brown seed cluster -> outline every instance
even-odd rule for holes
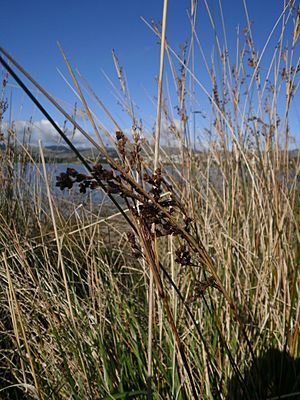
[[[85,194],[87,186],[88,187],[90,187],[90,182],[92,178],[93,177],[83,174],[79,173],[73,168],[67,168],[66,172],[65,173],[61,173],[60,175],[56,177],[57,183],[56,181],[56,186],[63,190],[67,188],[67,189],[71,189],[75,183],[79,183],[80,187],[80,192]]]
[[[132,148],[133,146],[133,148],[130,153],[130,163],[131,167],[135,167],[137,172],[139,173],[141,172],[143,159],[142,154],[142,150],[140,142],[141,141],[140,134],[136,132],[134,132],[133,137],[134,140]]]
[[[119,131],[116,132],[117,146],[118,150],[121,156],[123,162],[125,161],[126,155],[126,144],[128,140],[126,136],[125,136],[123,132]]]
[[[208,288],[215,288],[219,290],[220,290],[220,288],[215,279],[213,276],[211,276],[206,279],[205,280],[196,282],[194,288],[193,292],[194,292],[192,296],[189,296],[188,301],[188,302],[192,302],[195,301],[200,298],[204,295]]]
[[[80,193],[86,193],[87,189],[93,190],[99,187],[101,182],[107,193],[118,194],[122,195],[122,191],[121,179],[111,170],[104,169],[101,164],[96,164],[92,170],[91,175],[87,175],[79,173],[73,168],[67,168],[66,172],[61,174],[56,177],[57,181],[56,186],[60,187],[61,190],[67,189],[71,189],[75,184],[79,183]]]
[[[185,235],[182,231],[189,232],[193,229],[193,220],[186,215],[184,208],[181,203],[177,198],[171,186],[164,178],[161,169],[157,168],[152,174],[148,169],[141,176],[142,186],[147,195],[136,187],[127,176],[118,170],[113,169],[106,169],[99,163],[93,166],[90,175],[81,174],[73,168],[68,168],[65,173],[61,173],[57,178],[57,185],[62,190],[66,188],[70,189],[78,183],[81,193],[86,193],[87,189],[92,190],[100,186],[107,193],[113,195],[118,195],[124,198],[134,218],[138,219],[139,223],[150,238],[154,235],[153,226],[155,227],[155,233],[156,237],[161,237],[170,235],[177,236],[185,242]],[[126,145],[128,141],[123,132],[117,131],[116,136],[118,143],[118,148],[120,156],[128,163],[127,154],[131,155],[130,164],[135,170],[141,161],[140,155],[139,134],[135,134],[135,144],[132,152],[126,152]],[[199,264],[192,259],[192,252],[186,244],[179,244],[176,254],[176,262],[182,266],[191,266],[193,267]],[[140,257],[142,254],[137,238],[134,232],[127,233],[128,242],[132,250],[132,254],[136,257]],[[181,221],[181,228],[169,217],[173,214],[177,221]],[[162,196],[163,192],[167,190],[167,195]]]
[[[183,245],[181,245],[176,251],[175,253],[176,255],[175,261],[183,266],[193,265],[191,258],[191,255],[188,249]]]
[[[132,253],[134,257],[138,258],[142,256],[142,252],[140,246],[137,244],[136,239],[136,238],[133,232],[127,232],[127,238],[131,248]]]

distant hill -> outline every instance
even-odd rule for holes
[[[71,162],[73,163],[78,161],[77,157],[71,149],[66,146],[62,145],[52,145],[48,146],[45,146],[43,150],[44,151],[44,155],[46,162],[67,163]],[[101,159],[99,151],[93,148],[78,148],[78,150],[81,154],[84,157],[91,160]],[[113,159],[119,156],[114,148],[107,148],[108,152]],[[39,156],[39,149],[31,148],[33,157],[36,158]]]
[[[68,146],[58,144],[56,145],[48,145],[43,148],[44,155],[46,162],[63,163],[74,163],[79,162],[73,151]],[[181,162],[182,150],[178,147],[162,146],[161,153],[162,162],[172,160],[172,162]],[[96,161],[105,162],[105,158],[100,156],[99,151],[93,148],[85,148],[78,148],[78,149],[83,157],[92,161]],[[144,144],[144,151],[142,151],[145,161],[150,157],[151,160],[154,149],[150,144]],[[28,149],[34,160],[38,161],[40,156],[38,146],[30,146]],[[289,160],[291,161],[300,156],[300,149],[293,149],[289,151]],[[118,158],[118,154],[115,148],[109,147],[106,149],[112,158]],[[197,151],[193,154],[205,159],[207,155],[206,151]],[[6,148],[5,144],[0,142],[0,152],[5,152]],[[14,150],[17,158],[18,151],[16,148]],[[20,147],[20,154],[22,151]]]
[[[62,145],[48,145],[50,146],[45,146],[45,149],[50,151],[57,152],[72,152],[72,150],[66,146]]]

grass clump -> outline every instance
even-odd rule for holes
[[[117,57],[113,54],[126,108],[132,118],[132,135],[126,134],[83,78],[83,83],[115,125],[115,133],[104,132],[88,106],[79,82],[64,52],[62,53],[97,140],[89,134],[20,66],[2,48],[1,53],[37,87],[92,144],[96,152],[95,160],[86,160],[72,144],[68,143],[86,168],[84,173],[70,166],[57,177],[57,187],[64,191],[78,191],[85,199],[100,188],[106,196],[101,205],[91,201],[80,205],[57,193],[47,174],[43,147],[39,147],[40,166],[31,157],[29,148],[23,143],[17,157],[23,157],[17,165],[10,141],[18,139],[13,127],[9,127],[1,155],[1,229],[0,233],[1,267],[0,346],[1,392],[6,398],[83,399],[151,398],[156,399],[263,399],[297,395],[299,388],[299,262],[300,258],[299,211],[299,152],[290,152],[290,108],[297,95],[299,62],[296,58],[299,32],[299,9],[291,1],[284,10],[275,27],[282,21],[282,32],[266,73],[262,68],[263,52],[259,55],[254,46],[250,22],[245,29],[243,40],[239,35],[235,64],[231,65],[225,37],[223,51],[216,35],[217,50],[207,71],[212,88],[206,90],[195,74],[195,58],[190,55],[202,48],[196,29],[196,8],[191,15],[192,38],[178,57],[155,23],[150,26],[162,43],[159,95],[163,95],[162,75],[164,51],[174,78],[179,120],[173,119],[170,107],[171,99],[166,96],[157,109],[157,123],[159,127],[162,113],[169,142],[177,144],[175,148],[161,146],[158,126],[154,145],[145,139],[143,128],[137,121]],[[196,139],[195,108],[197,86],[204,90],[210,105],[210,123],[205,136]],[[54,126],[56,124],[2,58],[3,64]],[[107,134],[119,155],[113,159],[103,144],[102,133]],[[293,33],[287,46],[283,45],[288,22],[292,25]],[[28,165],[38,170],[28,185]],[[99,155],[106,165],[99,163]]]

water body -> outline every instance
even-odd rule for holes
[[[48,175],[48,180],[52,190],[56,196],[62,196],[66,200],[70,201],[74,203],[89,203],[98,204],[104,201],[108,202],[109,200],[108,196],[99,188],[93,190],[87,189],[86,193],[80,193],[79,184],[75,183],[72,189],[66,189],[62,190],[56,186],[57,180],[56,178],[62,173],[66,172],[67,168],[73,168],[79,173],[85,174],[90,176],[90,172],[86,170],[84,166],[80,164],[46,164]],[[109,165],[103,164],[103,168],[110,169]]]
[[[48,181],[52,195],[58,200],[77,206],[84,205],[89,207],[101,204],[104,202],[111,203],[108,197],[100,188],[93,190],[87,189],[86,193],[80,193],[79,185],[75,184],[72,189],[66,189],[62,190],[56,186],[56,177],[62,173],[66,172],[67,168],[73,168],[79,173],[91,175],[81,164],[70,163],[66,164],[56,163],[46,163]],[[29,163],[25,166],[22,164],[15,164],[14,169],[15,176],[22,178],[16,180],[22,183],[13,190],[23,190],[28,193],[33,195],[46,197],[46,186],[42,164],[33,164]],[[223,188],[223,177],[217,167],[212,167],[209,172],[209,181],[216,189],[222,192]],[[166,169],[178,183],[182,182],[182,178],[180,175],[180,170],[174,170],[172,166],[168,166]],[[206,176],[198,174],[196,178],[198,189],[205,188],[206,182]],[[290,177],[291,183],[295,178],[298,190],[300,186],[300,178],[294,171],[290,171]],[[114,196],[119,203],[124,203],[124,199],[119,196]],[[102,164],[103,168],[110,169],[109,164]]]
[[[99,188],[92,190],[88,189],[86,193],[80,193],[79,184],[74,184],[73,189],[66,189],[62,190],[56,186],[57,180],[56,178],[62,173],[66,172],[67,168],[73,168],[80,173],[90,175],[88,171],[80,164],[60,164],[46,163],[47,179],[52,196],[59,202],[72,205],[73,208],[81,205],[88,206],[89,209],[98,204],[110,201],[105,193]],[[16,193],[17,191],[19,195],[26,196],[34,202],[40,197],[45,205],[47,201],[47,191],[45,178],[42,164],[37,164],[27,163],[26,165],[19,163],[15,163],[13,171],[5,170],[5,177],[13,182],[12,189]],[[104,164],[104,168],[110,168]],[[13,178],[8,178],[12,176],[13,173]]]

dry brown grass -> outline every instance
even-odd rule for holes
[[[117,209],[107,218],[102,218],[95,205],[78,208],[77,204],[69,204],[66,213],[48,178],[41,145],[39,150],[44,172],[35,175],[35,184],[30,187],[24,185],[24,171],[14,172],[15,162],[13,148],[9,145],[1,155],[0,171],[7,180],[2,180],[0,245],[1,249],[1,344],[2,391],[8,398],[29,397],[61,399],[71,398],[154,398],[261,399],[300,390],[297,375],[293,381],[294,387],[287,389],[283,372],[267,376],[261,371],[273,360],[277,366],[279,358],[291,370],[288,374],[298,373],[300,305],[298,272],[300,259],[299,151],[293,158],[290,152],[289,111],[298,89],[299,59],[296,54],[299,31],[299,10],[292,1],[285,8],[274,28],[282,22],[282,33],[266,74],[260,70],[265,46],[259,55],[254,46],[249,20],[243,39],[239,35],[235,66],[230,63],[224,26],[224,51],[218,35],[216,41],[217,54],[208,70],[212,89],[205,89],[195,74],[195,51],[203,51],[196,30],[196,7],[191,15],[192,41],[182,48],[181,58],[169,46],[155,24],[150,27],[162,40],[176,85],[179,123],[173,118],[168,95],[158,108],[157,133],[162,110],[169,140],[180,143],[176,162],[164,147],[159,148],[159,133],[154,147],[142,138],[143,132],[135,118],[117,56],[113,55],[126,107],[132,118],[132,136],[126,135],[105,106],[84,80],[83,82],[116,126],[116,134],[103,131],[87,102],[65,53],[61,50],[98,142],[89,134],[20,66],[1,48],[2,54],[36,86],[91,143],[107,161],[109,168],[96,164],[88,164],[86,175],[69,168],[58,180],[59,187],[88,192],[101,188],[114,202]],[[196,109],[187,109],[195,100],[196,86],[204,90],[211,103],[210,126],[197,144],[191,124]],[[119,160],[114,160],[103,146],[102,135],[106,133],[118,151]],[[293,24],[293,34],[288,47],[284,46],[286,24]],[[105,224],[115,239],[109,243],[103,239]],[[22,157],[30,158],[30,151],[23,146]],[[168,163],[167,168],[158,158],[159,153]],[[125,217],[123,224],[113,222],[121,216]],[[11,127],[8,138],[17,140]],[[282,385],[276,388],[278,376],[282,378]],[[222,66],[217,75],[216,62]],[[46,194],[40,187],[46,184]]]

